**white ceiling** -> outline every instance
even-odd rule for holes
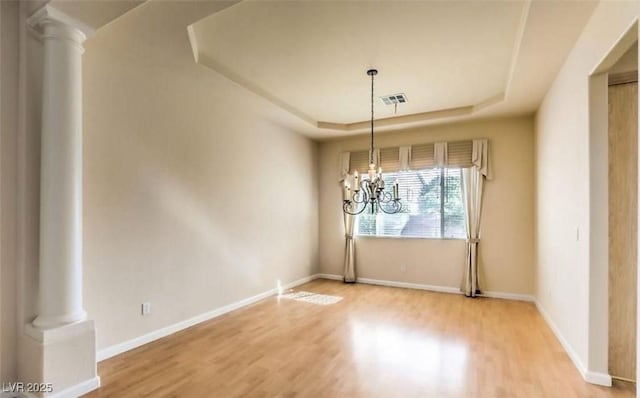
[[[396,114],[393,107],[376,102],[376,131],[393,130],[473,118],[531,114],[536,110],[596,5],[597,1],[478,1],[279,1],[207,2],[182,0],[180,19],[187,29],[195,60],[264,98],[284,111],[272,112],[278,121],[297,131],[318,139],[362,133],[368,129],[370,82],[364,71],[376,67],[380,72],[376,79],[376,96],[399,93],[407,94],[410,103],[399,106]],[[143,3],[143,0],[84,1],[54,0],[50,3],[69,15],[98,29]]]
[[[365,131],[370,112],[370,81],[365,71],[376,67],[380,72],[376,78],[376,97],[396,93],[405,93],[410,102],[399,106],[396,114],[393,107],[376,102],[376,119],[385,119],[378,124],[383,128],[392,129],[460,118],[530,113],[536,110],[549,86],[595,7],[596,2],[536,1],[506,1],[350,2],[244,1],[202,19],[189,27],[190,38],[196,60],[288,111],[298,127],[304,120],[308,128],[303,132],[318,138],[356,133]]]
[[[200,55],[232,71],[315,120],[339,123],[350,123],[367,119],[369,115],[367,100],[370,89],[366,70],[372,67],[379,69],[375,91],[380,95],[405,92],[410,101],[400,109],[404,113],[416,113],[476,104],[504,91],[512,52],[524,4],[516,2],[484,3],[451,2],[447,3],[427,2],[243,2],[196,24],[194,28],[198,39]],[[393,116],[393,107],[380,107],[379,116]]]
[[[143,4],[147,0],[121,0],[101,1],[83,0],[85,1],[69,0],[52,0],[49,4],[66,14],[96,30],[101,28],[135,8]]]

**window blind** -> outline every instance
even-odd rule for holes
[[[374,236],[440,238],[466,238],[460,183],[461,174],[460,169],[429,168],[420,170],[413,170],[408,172],[384,173],[383,177],[387,186],[398,182],[403,209],[400,213],[392,214],[387,214],[381,211],[374,213],[366,211],[356,218],[356,231],[357,235]]]
[[[443,215],[441,233],[443,238],[451,239],[452,238],[466,238],[466,225],[465,214],[462,199],[462,178],[461,169],[449,168],[443,170],[442,174],[443,182],[443,193],[441,213]]]

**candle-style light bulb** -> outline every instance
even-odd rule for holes
[[[354,188],[355,192],[359,192],[360,188],[360,179],[358,171],[355,171],[354,174],[354,178],[353,182],[354,184]]]
[[[345,200],[349,200],[349,194],[350,188],[348,183],[346,179],[345,180],[343,186],[343,199]]]

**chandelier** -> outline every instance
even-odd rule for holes
[[[385,185],[382,174],[382,168],[374,162],[373,156],[374,150],[374,77],[379,72],[375,69],[371,69],[367,71],[367,75],[371,76],[371,111],[369,164],[369,168],[367,176],[361,178],[357,171],[355,171],[352,180],[345,179],[343,189],[343,212],[352,215],[361,214],[369,206],[372,214],[380,210],[388,214],[398,213],[402,208],[401,200],[399,197],[399,189],[397,181],[393,185],[392,192],[385,191]],[[379,158],[375,160],[379,163]]]

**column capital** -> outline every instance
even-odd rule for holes
[[[28,25],[36,31],[44,36],[51,36],[53,35],[45,30],[45,26],[52,25],[60,28],[64,28],[62,32],[57,32],[54,36],[61,36],[81,44],[84,40],[92,35],[95,31],[92,27],[68,15],[49,4],[47,4],[32,14],[26,21]]]

